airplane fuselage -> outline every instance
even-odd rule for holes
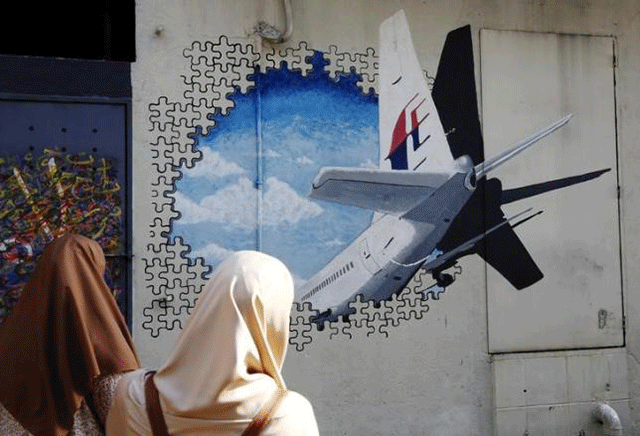
[[[370,226],[318,273],[296,291],[298,304],[309,302],[320,313],[315,322],[333,321],[353,311],[348,304],[360,293],[363,301],[380,302],[401,291],[420,268],[432,274],[438,286],[447,286],[453,279],[442,272],[453,265],[458,258],[473,253],[478,254],[517,289],[523,289],[542,279],[543,275],[512,228],[539,214],[535,213],[512,224],[513,220],[529,210],[506,219],[500,206],[505,202],[528,197],[552,188],[548,186],[528,186],[504,195],[499,179],[486,179],[489,173],[570,121],[570,114],[488,159],[484,159],[476,100],[470,27],[461,28],[448,35],[434,85],[447,125],[447,134],[417,58],[404,12],[400,11],[380,25],[379,126],[380,155],[379,168],[322,167],[312,184],[311,197],[346,205],[361,207],[376,211]],[[569,181],[571,185],[588,179]],[[443,74],[453,75],[448,82]]]
[[[467,173],[460,172],[455,174],[416,207],[402,216],[384,215],[376,220],[324,268],[305,283],[297,292],[299,303],[308,302],[328,320],[333,321],[350,312],[348,304],[358,293],[363,295],[362,301],[381,301],[400,291],[416,272],[429,256],[436,256],[436,247],[447,231],[453,220],[460,212],[473,193],[473,188],[466,183]]]

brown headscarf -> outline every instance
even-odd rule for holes
[[[140,366],[125,322],[109,289],[104,280],[105,258],[99,244],[82,236],[66,235],[55,240],[46,248],[30,280],[23,289],[21,299],[0,329],[0,403],[34,436],[66,436],[73,425],[73,417],[87,395],[92,393],[94,383],[99,377],[135,369]]]

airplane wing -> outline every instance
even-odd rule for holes
[[[424,173],[409,171],[335,167],[324,167],[319,172],[312,185],[311,197],[342,204],[364,208],[384,213],[399,214],[410,210],[430,195],[440,186],[449,179],[448,173]]]
[[[476,250],[476,252],[518,290],[523,289],[535,283],[543,278],[543,274],[513,229],[510,225],[505,225],[490,234]]]
[[[512,228],[527,220],[526,219],[512,225],[511,221],[518,216],[506,219],[501,208],[502,190],[502,183],[496,178],[480,181],[476,190],[463,211],[455,218],[445,236],[436,247],[445,254],[437,258],[430,266],[433,270],[444,269],[452,265],[446,263],[450,253],[455,253],[454,260],[470,254],[477,254],[493,267],[517,289],[522,289],[538,281],[544,276]]]
[[[452,266],[449,262],[467,254],[475,253],[479,255],[496,270],[518,290],[523,289],[542,279],[543,275],[514,231],[514,227],[540,214],[541,212],[534,213],[512,226],[510,222],[514,219],[531,211],[529,209],[508,219],[502,218],[499,223],[487,230],[434,259],[427,260],[421,267],[429,272],[437,271]]]
[[[512,225],[502,226],[494,232],[489,235],[475,248],[475,252],[494,268],[518,290],[524,289],[542,279],[543,275],[513,229],[522,222]],[[500,203],[505,204],[590,180],[596,178],[609,171],[609,168],[593,172],[515,189],[501,191]],[[493,217],[487,216],[488,220],[505,220],[501,209],[494,204],[493,208],[494,212]]]
[[[508,219],[505,219],[491,228],[468,240],[447,252],[446,253],[435,251],[435,258],[433,254],[420,261],[409,264],[412,266],[422,262],[421,268],[427,271],[435,271],[443,267],[450,267],[449,262],[474,251],[474,247],[484,239],[488,238],[491,234],[507,224],[514,219],[531,211],[530,208]],[[542,212],[540,211],[521,220],[518,224],[529,220]]]

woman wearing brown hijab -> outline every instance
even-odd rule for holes
[[[121,373],[137,369],[139,364],[129,332],[103,276],[105,269],[105,257],[98,243],[81,236],[67,235],[55,240],[46,248],[30,280],[23,289],[21,299],[0,329],[0,407],[0,432],[3,436],[32,434],[36,436],[55,436],[101,434],[115,386]]]

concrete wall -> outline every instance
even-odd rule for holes
[[[463,259],[463,277],[425,308],[418,308],[387,329],[377,326],[374,334],[363,328],[344,332],[297,332],[311,341],[292,344],[284,370],[289,387],[306,395],[314,406],[322,434],[406,435],[411,434],[577,434],[581,429],[598,434],[588,412],[594,400],[607,400],[620,411],[628,435],[640,430],[640,373],[638,323],[640,273],[634,268],[640,255],[638,194],[635,183],[640,177],[640,124],[640,5],[633,0],[601,2],[501,1],[369,1],[331,2],[316,0],[293,0],[294,32],[291,40],[275,50],[254,35],[254,27],[260,20],[283,26],[283,13],[277,0],[251,1],[159,0],[137,3],[137,60],[132,66],[133,93],[134,249],[133,335],[146,367],[158,366],[167,355],[209,269],[202,261],[188,260],[189,241],[167,237],[177,216],[170,195],[185,169],[202,157],[189,135],[216,127],[206,115],[217,108],[225,114],[230,101],[214,94],[222,90],[234,91],[224,80],[225,71],[212,69],[210,80],[203,80],[196,52],[213,59],[211,51],[202,50],[208,41],[227,48],[228,66],[242,72],[235,84],[240,87],[250,86],[250,66],[233,58],[234,53],[265,67],[283,59],[304,64],[297,55],[314,49],[336,54],[333,64],[371,74],[367,48],[377,48],[377,30],[380,22],[402,8],[406,11],[420,63],[433,76],[447,31],[471,23],[475,39],[476,66],[481,52],[477,44],[479,28],[613,36],[616,43],[616,107],[621,249],[622,288],[625,316],[625,347],[596,350],[494,355],[488,353],[486,271],[480,258]],[[339,57],[339,52],[362,55]]]

